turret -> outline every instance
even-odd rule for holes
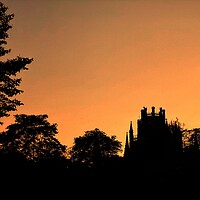
[[[148,108],[144,107],[143,108],[141,111],[141,117],[142,119],[146,118],[147,114],[147,109]]]
[[[152,111],[151,115],[154,116],[155,116],[155,107],[153,105],[152,110]]]

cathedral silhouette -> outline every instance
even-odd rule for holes
[[[131,160],[135,160],[143,162],[147,162],[161,160],[166,158],[170,158],[175,156],[182,152],[182,134],[180,130],[176,125],[178,124],[174,124],[172,132],[170,124],[168,124],[165,114],[165,110],[161,106],[158,113],[155,110],[154,105],[151,109],[151,112],[148,112],[146,107],[141,108],[141,118],[137,120],[137,136],[135,135],[133,130],[132,121],[130,123],[130,127],[129,132],[126,133],[126,138],[124,152],[124,158]]]

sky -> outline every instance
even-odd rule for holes
[[[14,58],[18,56],[33,58],[33,62],[28,66],[30,70],[20,73],[22,82],[20,87],[24,92],[16,97],[25,104],[19,107],[17,111],[10,114],[47,114],[49,123],[57,123],[58,131],[57,137],[62,144],[72,147],[75,137],[83,136],[86,131],[98,128],[109,136],[116,135],[117,139],[124,145],[126,132],[128,131],[132,120],[135,137],[137,133],[137,121],[140,117],[141,108],[146,107],[149,112],[154,105],[157,113],[161,106],[166,112],[167,121],[178,119],[188,129],[200,127],[199,115],[200,111],[200,26],[200,1],[196,0],[41,0],[1,0],[9,8],[8,13],[14,13],[15,17],[11,22],[13,28],[8,32],[9,36],[7,47],[12,49],[8,57]],[[10,125],[15,120],[11,117],[4,119],[4,126]]]

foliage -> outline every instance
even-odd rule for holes
[[[183,125],[180,121],[179,123],[178,117],[176,120],[172,120],[168,125],[169,131],[169,135],[171,139],[169,140],[171,141],[169,145],[170,145],[171,151],[172,149],[173,154],[177,153],[181,153],[183,148],[183,142],[182,144],[183,138],[184,123]]]
[[[184,129],[184,123],[183,125],[180,121],[179,123],[178,117],[176,120],[171,120],[169,124],[168,125],[169,130],[172,135],[176,135],[180,137],[181,136]]]
[[[27,64],[30,64],[33,60],[33,59],[16,56],[18,57],[12,59],[8,59],[5,61],[0,60],[0,118],[4,117],[8,117],[10,115],[9,112],[14,111],[16,111],[18,106],[23,105],[23,103],[15,98],[14,97],[19,94],[23,92],[22,90],[18,89],[18,85],[19,87],[22,80],[22,79],[16,77],[18,73],[24,70],[28,70]],[[8,7],[7,7],[2,3],[0,1],[0,57],[2,57],[7,54],[10,53],[11,49],[5,49],[5,47],[4,47],[7,43],[8,34],[8,30],[12,28],[10,21],[14,18],[14,14],[7,14]],[[0,122],[1,125],[3,123],[1,122]]]
[[[72,162],[77,162],[82,164],[85,166],[90,167],[94,167],[99,166],[104,159],[110,158],[117,155],[118,153],[122,151],[122,143],[117,140],[115,135],[109,137],[106,133],[102,131],[97,128],[93,130],[86,131],[84,135],[79,137],[74,138],[74,144],[70,152]]]
[[[41,115],[31,115],[21,114],[19,115],[15,115],[15,123],[8,126],[7,131],[3,132],[0,136],[1,151],[6,154],[10,152],[17,152],[20,154],[24,155],[27,160],[37,162],[37,161],[52,160],[59,160],[64,158],[66,150],[66,146],[61,144],[55,136],[58,133],[57,128],[57,124],[50,124],[47,119],[49,117],[45,114]]]
[[[192,129],[185,129],[183,133],[184,149],[184,151],[197,152],[199,152],[200,148],[200,128],[194,128]]]

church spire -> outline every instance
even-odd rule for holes
[[[124,153],[124,157],[128,157],[129,147],[128,134],[128,132],[126,132],[126,137],[125,146]]]
[[[130,125],[129,132],[126,132],[126,138],[124,152],[124,157],[129,157],[130,159],[133,155],[134,149],[135,148],[134,145],[134,136],[133,132],[132,121],[130,121]]]
[[[129,143],[130,151],[132,151],[134,147],[134,137],[133,132],[132,121],[130,121],[130,125],[129,134]]]

